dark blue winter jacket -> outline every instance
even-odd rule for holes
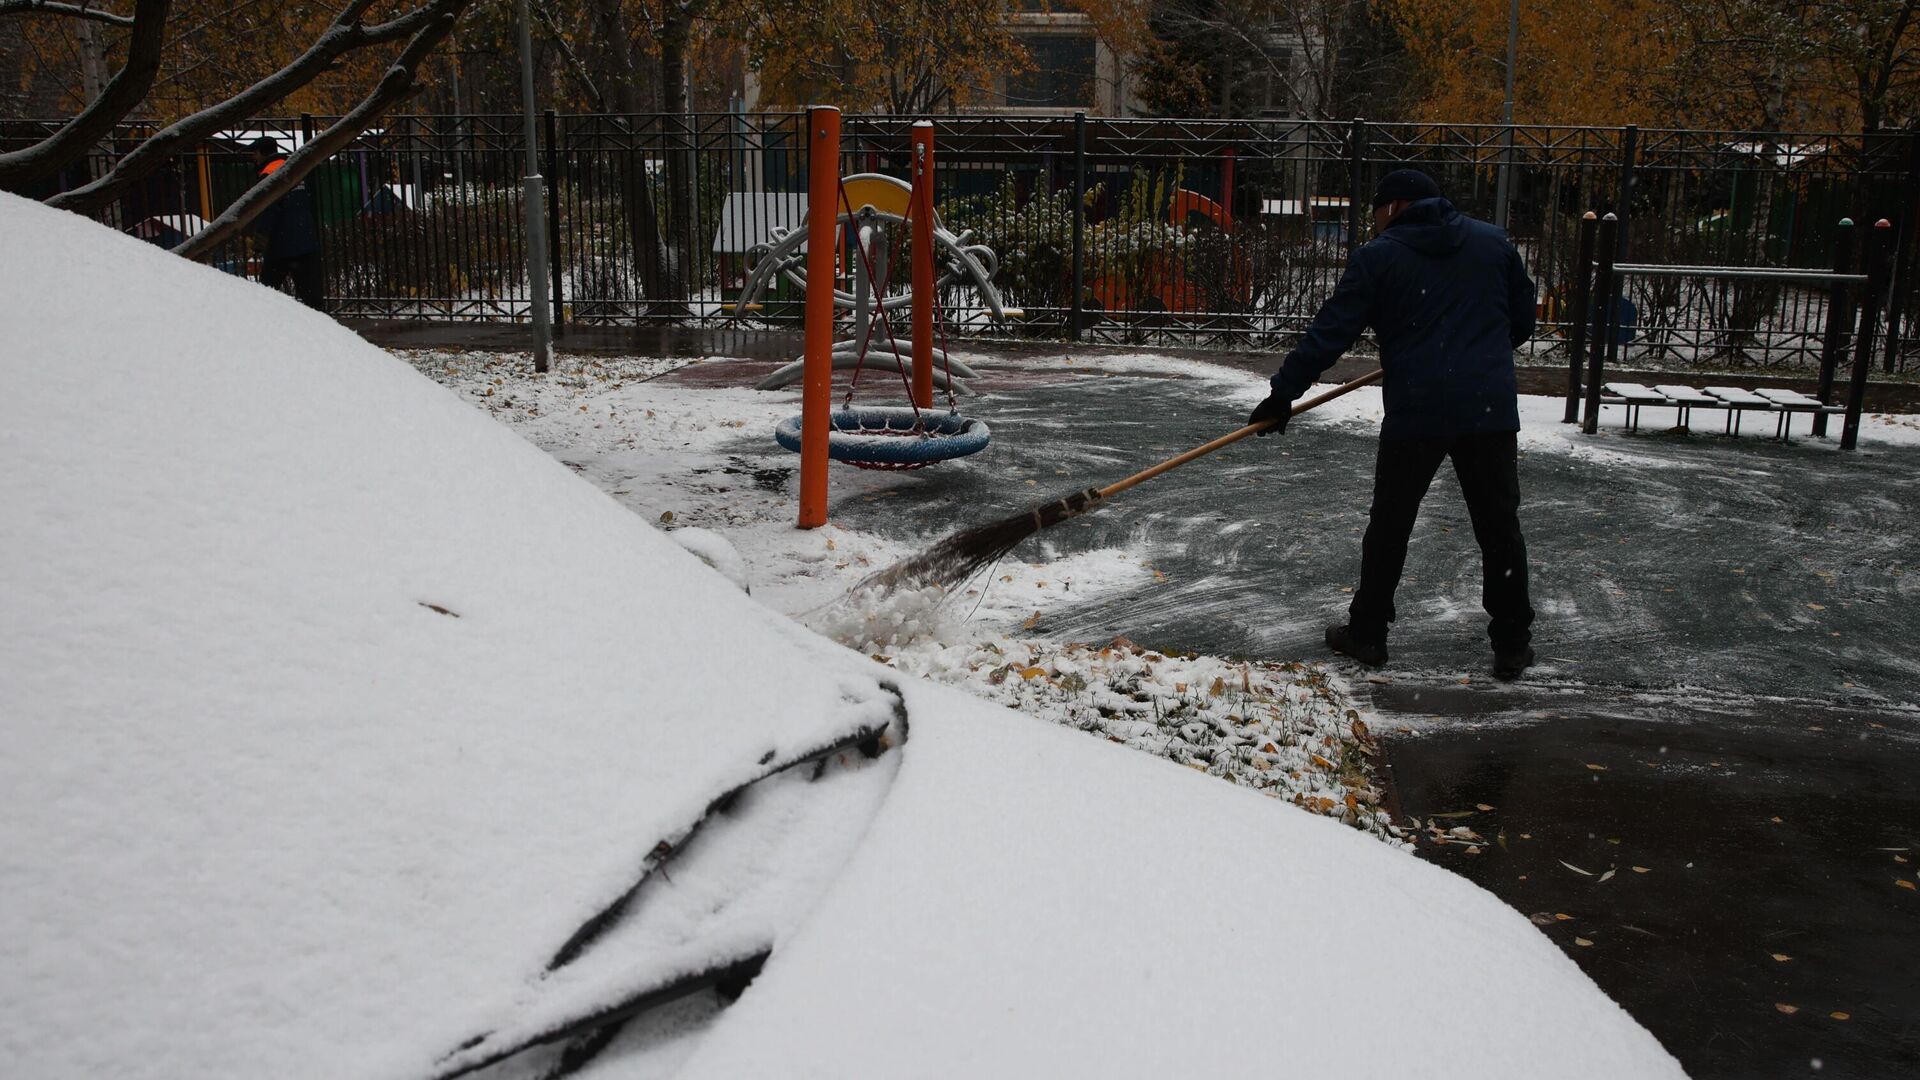
[[[1333,293],[1271,381],[1275,392],[1290,400],[1297,398],[1356,341],[1365,327],[1373,327],[1385,373],[1382,440],[1430,439],[1519,429],[1513,350],[1531,336],[1535,326],[1534,285],[1503,229],[1461,215],[1443,197],[1412,202],[1376,239],[1356,249]]]
[[[281,260],[314,254],[321,249],[311,197],[304,183],[296,186],[284,196],[257,215],[250,228],[264,237],[264,259]]]

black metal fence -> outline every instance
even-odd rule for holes
[[[1899,243],[1885,331],[1887,368],[1920,369],[1908,324],[1918,309],[1914,265],[1920,134],[1851,135],[1295,121],[1203,121],[982,115],[935,118],[937,203],[945,224],[996,251],[1005,301],[1026,313],[1016,327],[992,327],[978,298],[958,288],[941,299],[953,331],[1165,345],[1283,348],[1331,290],[1351,247],[1368,236],[1370,187],[1382,172],[1411,163],[1432,172],[1462,211],[1494,220],[1500,171],[1509,170],[1508,227],[1540,286],[1544,352],[1556,349],[1579,216],[1588,209],[1622,215],[1626,256],[1640,262],[1735,266],[1830,266],[1837,221],[1892,219]],[[803,213],[807,155],[798,114],[548,115],[541,124],[556,311],[562,324],[657,322],[726,324],[755,247]],[[323,229],[330,309],[342,317],[520,320],[529,316],[520,177],[525,165],[521,119],[513,116],[395,117],[330,160],[309,179]],[[1651,366],[1799,367],[1817,362],[1827,297],[1820,288],[1761,281],[1648,278],[1631,286],[1632,361]],[[165,237],[151,219],[214,215],[247,184],[246,132],[215,142],[133,193],[111,219]],[[845,116],[842,171],[906,175],[910,118]],[[291,146],[323,119],[257,123]],[[797,305],[769,304],[755,320],[796,319]],[[238,273],[253,265],[242,250],[220,261]],[[130,129],[103,149],[111,156],[140,134]]]

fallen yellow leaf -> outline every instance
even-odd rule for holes
[[[1020,673],[1022,678],[1028,680],[1045,675],[1045,669],[1035,666],[1024,668]]]
[[[1332,762],[1319,754],[1310,755],[1312,761],[1321,768],[1330,770],[1334,767]],[[1911,883],[1906,886],[1912,888]]]
[[[1572,919],[1572,916],[1564,913],[1555,913],[1554,918],[1559,921],[1568,921]]]
[[[1776,1010],[1787,1015],[1793,1015],[1799,1011],[1798,1007],[1794,1005],[1782,1003],[1775,1003]]]
[[[1650,872],[1650,868],[1636,865],[1631,867],[1634,873],[1642,873],[1642,874]]]
[[[1037,610],[1027,619],[1023,622],[1022,629],[1031,629],[1038,624],[1041,618],[1041,612]]]
[[[1778,962],[1785,962],[1789,961],[1793,958],[1789,955],[1781,953],[1771,953],[1771,958]]]
[[[1821,604],[1813,602],[1808,602],[1806,605],[1809,609],[1817,611],[1825,610],[1825,606]]]
[[[1488,812],[1492,811],[1496,808],[1491,805],[1483,803],[1476,803],[1476,809],[1483,812]]]
[[[1900,887],[1905,889],[1918,891],[1914,882],[1906,879],[1896,879],[1896,884]]]
[[[1608,767],[1600,764],[1587,763],[1585,767],[1590,770],[1595,771],[1608,771]]]
[[[1576,937],[1573,942],[1578,946],[1587,947],[1593,945],[1593,941],[1580,937]]]
[[[1850,1020],[1850,1014],[1843,1011],[1834,1011],[1829,1014],[1832,1019],[1839,1021],[1845,1021]]]

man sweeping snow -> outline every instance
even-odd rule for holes
[[[1326,630],[1328,647],[1372,667],[1387,662],[1387,630],[1396,617],[1393,599],[1420,504],[1443,459],[1451,458],[1483,556],[1483,592],[1497,677],[1513,679],[1533,663],[1525,544],[1518,520],[1519,492],[1516,469],[1518,417],[1513,350],[1530,337],[1535,326],[1533,282],[1503,230],[1458,213],[1427,174],[1407,168],[1383,176],[1372,199],[1376,239],[1356,249],[1332,295],[1271,380],[1272,394],[1253,411],[1248,423],[1275,422],[1270,431],[1285,431],[1290,405],[1371,326],[1375,333],[1383,371],[1384,408],[1369,525],[1363,539],[1361,578],[1345,623]]]

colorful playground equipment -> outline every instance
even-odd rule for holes
[[[957,396],[974,372],[934,343],[943,328],[936,311],[942,289],[963,283],[977,291],[995,322],[1017,318],[1022,312],[1006,307],[992,280],[998,261],[991,250],[943,227],[932,202],[933,125],[924,121],[914,124],[910,183],[877,173],[838,176],[839,110],[822,106],[807,113],[810,161],[807,215],[797,228],[776,231],[770,241],[749,252],[753,262],[735,309],[739,315],[759,311],[773,284],[783,278],[805,292],[804,356],[763,378],[756,388],[771,390],[802,382],[802,413],[776,425],[775,441],[802,456],[800,527],[824,525],[828,459],[872,469],[915,469],[980,451],[991,439],[987,424],[959,413]],[[869,360],[898,374],[909,400],[905,407],[855,407],[852,399]],[[912,264],[907,288],[895,289],[893,269],[910,234]],[[831,410],[832,370],[852,370],[842,407]],[[894,317],[910,308],[910,330],[897,333]],[[945,391],[948,407],[944,415],[934,409],[934,389]],[[848,334],[836,341],[835,327],[846,314]],[[850,285],[838,287],[843,268]]]
[[[1100,275],[1089,282],[1086,304],[1090,310],[1122,312],[1133,311],[1192,313],[1209,309],[1207,290],[1189,276],[1187,259],[1178,252],[1160,252],[1145,257],[1131,272],[1112,272]],[[1236,231],[1233,216],[1226,206],[1193,190],[1175,189],[1167,205],[1167,225],[1185,235],[1208,229],[1229,237]],[[1252,262],[1244,251],[1235,246],[1227,248],[1225,280],[1219,283],[1234,303],[1245,305],[1252,295]]]

